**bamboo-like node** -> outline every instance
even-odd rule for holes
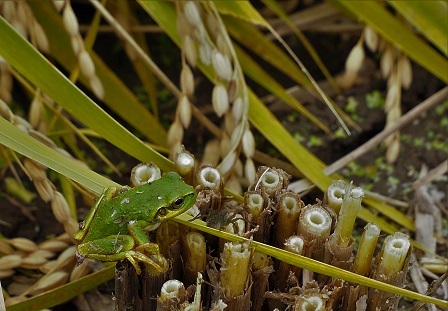
[[[220,188],[221,182],[221,175],[218,170],[212,167],[206,166],[201,169],[198,175],[198,183],[206,188],[212,189],[216,189]]]
[[[267,171],[260,179],[259,181],[261,186],[264,188],[269,189],[274,189],[279,187],[280,178],[279,177],[278,173],[274,171]]]
[[[175,162],[178,173],[183,176],[186,175],[191,172],[194,168],[195,160],[193,156],[190,153],[186,152],[182,152],[178,154]]]
[[[264,199],[263,198],[260,194],[256,193],[251,193],[244,197],[247,199],[245,200],[248,208],[248,212],[255,217],[255,218],[259,216],[263,210],[264,203]]]
[[[161,177],[161,172],[159,168],[155,165],[152,163],[140,163],[132,169],[131,174],[131,183],[134,187],[147,183],[151,183]]]
[[[322,207],[318,206],[307,206],[303,211],[300,217],[298,233],[303,234],[305,231],[317,236],[325,235],[329,234],[331,228],[332,220],[329,214]]]
[[[300,297],[295,306],[294,310],[299,311],[321,311],[325,310],[325,308],[326,302],[317,294],[309,294],[304,297]]]
[[[177,280],[169,280],[163,284],[160,294],[161,294],[160,298],[164,300],[166,299],[170,299],[178,297],[180,293],[184,294],[181,292],[185,291],[185,288],[183,283]]]
[[[331,208],[337,213],[338,213],[341,207],[344,195],[345,194],[347,185],[346,184],[343,180],[337,180],[332,183],[328,188],[324,195],[324,198],[323,205]]]
[[[396,232],[396,233],[387,237],[383,245],[382,255],[382,259],[380,265],[384,274],[392,276],[397,273],[403,269],[403,265],[407,257],[410,246],[409,236],[405,234],[400,232]]]
[[[291,252],[298,254],[301,254],[303,249],[304,243],[303,239],[301,237],[297,236],[292,236],[286,240],[284,249]]]

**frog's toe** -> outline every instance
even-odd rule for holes
[[[128,186],[123,186],[117,191],[116,195],[117,193],[117,195],[125,192],[129,190],[130,189],[132,189]]]
[[[160,253],[160,250],[158,244],[154,243],[145,243],[140,245],[135,248],[138,252],[149,255],[157,255],[157,257]]]
[[[141,270],[138,263],[134,258],[132,255],[133,254],[126,253],[125,256],[126,259],[133,265],[135,270],[138,275],[142,274],[141,273]]]
[[[77,266],[81,265],[84,260],[86,256],[84,254],[80,254],[77,249],[75,253],[76,255],[76,259],[77,261],[76,266]]]
[[[140,274],[137,269],[138,265],[136,262],[136,260],[143,262],[148,265],[155,268],[156,270],[161,272],[164,271],[164,263],[161,259],[159,255],[157,255],[157,262],[144,254],[140,252],[136,251],[127,251],[125,255],[125,256],[134,266],[136,268],[137,274]],[[129,258],[132,257],[132,260]]]

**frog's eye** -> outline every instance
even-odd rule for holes
[[[160,217],[166,216],[167,214],[167,209],[166,207],[162,207],[157,211],[157,215]]]
[[[184,202],[184,199],[181,197],[178,198],[173,202],[172,207],[175,209],[180,208]]]

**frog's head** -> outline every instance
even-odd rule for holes
[[[159,194],[157,197],[158,204],[153,217],[153,223],[161,223],[187,211],[196,201],[196,195],[193,187],[185,183],[177,173],[173,172],[169,172],[160,179],[153,182],[150,186]]]

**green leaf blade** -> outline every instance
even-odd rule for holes
[[[448,3],[445,1],[436,1],[388,1],[388,3],[394,7],[401,14],[424,35],[429,40],[435,44],[447,57],[448,55]]]

